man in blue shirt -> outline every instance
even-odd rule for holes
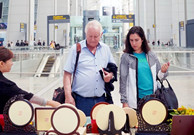
[[[115,63],[114,59],[108,46],[100,41],[102,34],[102,27],[101,25],[98,21],[94,20],[88,23],[85,28],[86,38],[87,39],[80,42],[81,46],[81,52],[79,57],[78,64],[72,86],[71,88],[72,74],[73,74],[76,57],[77,52],[76,49],[76,45],[73,45],[69,53],[69,55],[66,64],[64,68],[64,80],[63,80],[65,92],[65,102],[71,104],[76,105],[77,108],[81,110],[88,116],[90,115],[90,112],[92,108],[96,103],[100,102],[105,101],[105,90],[104,86],[105,82],[111,82],[109,81],[113,78],[113,74],[111,71],[110,73],[103,70],[104,74],[104,81],[102,78],[99,72],[102,68],[106,68],[109,62],[110,63]],[[76,96],[75,97],[75,101],[71,94],[73,92],[74,92]]]

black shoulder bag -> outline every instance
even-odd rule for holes
[[[162,81],[158,79],[159,83],[160,81],[161,87],[162,88],[158,88],[155,92],[156,97],[160,99],[160,100],[164,102],[164,103],[168,109],[177,109],[178,107],[178,100],[175,93],[174,92],[170,84],[167,79],[165,79],[168,85],[168,87],[166,87],[163,85],[163,81]]]
[[[54,90],[54,91],[52,100],[56,101],[62,104],[65,103],[65,92],[64,94],[65,90],[64,92],[64,87],[60,87]],[[72,82],[72,84],[75,76],[75,74],[77,67],[78,62],[80,51],[81,53],[81,47],[80,43],[76,43],[76,48],[77,52],[75,64],[73,75],[73,79]]]

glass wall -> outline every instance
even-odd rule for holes
[[[1,23],[7,23],[8,16],[9,4],[9,0],[0,0],[0,4],[2,2],[3,3],[2,10],[2,18],[0,20]]]
[[[52,84],[56,87],[62,86],[63,69],[68,53],[69,48],[63,48],[59,50],[53,50],[48,47],[34,46],[24,48],[22,47],[15,47],[11,48],[15,55],[14,60],[14,64],[10,73],[5,74],[20,86],[27,90],[37,93],[41,90]],[[157,55],[161,63],[170,62],[171,65],[169,71],[170,75],[177,74],[189,74],[194,73],[194,50],[191,49],[189,50],[183,47],[182,48],[178,48],[171,44],[173,46],[166,45],[162,45],[162,42],[169,41],[166,39],[162,40],[163,37],[160,35],[161,46],[154,46],[150,45],[152,49]],[[100,21],[103,27],[103,35],[101,41],[109,45],[119,68],[120,58],[123,52],[122,51],[124,47],[125,37],[124,31],[128,31],[128,27],[125,28],[123,23],[112,23],[111,16],[100,16]],[[83,16],[70,16],[70,33],[67,33],[66,26],[60,26],[63,30],[64,40],[68,35],[70,38],[70,45],[72,45],[79,41],[83,40]],[[143,21],[136,24],[142,25],[145,29],[148,39],[150,35],[149,35],[151,28],[152,30],[156,29],[154,24],[152,21],[153,18],[151,9],[153,9],[148,7],[153,5],[151,1],[144,6],[141,2],[139,8],[143,10],[147,12],[140,12],[146,14],[139,14],[139,18]],[[1,22],[7,22],[9,4],[9,0],[0,0],[0,2],[3,2],[3,13],[2,17]],[[54,59],[54,63],[51,70],[49,72],[43,73],[43,69],[49,59]],[[46,28],[45,21],[40,21],[39,25],[40,33],[40,37],[45,37],[46,33]],[[177,15],[172,17],[173,24],[167,24],[171,27],[163,27],[169,30],[173,28],[177,30],[174,26],[178,26],[177,21]],[[37,17],[38,1],[40,5],[40,1],[35,0],[35,4],[34,17],[36,23]],[[128,5],[136,10],[136,6],[132,4]],[[170,10],[168,6],[164,8],[157,8],[162,11],[167,8]],[[160,30],[156,31],[161,35],[162,26]],[[162,12],[158,17],[160,18],[164,14]],[[46,6],[41,10],[47,11]],[[189,12],[190,17],[193,11],[193,10]],[[10,28],[16,28],[13,24]],[[126,13],[119,11],[118,14]],[[65,14],[62,10],[59,13]],[[18,33],[17,35],[21,34],[17,28]],[[177,35],[176,39],[177,41],[179,37]],[[180,1],[177,6],[181,5]],[[172,10],[174,15],[176,12]],[[136,12],[136,14],[136,20],[138,17]],[[175,6],[173,9],[176,9],[176,4]],[[166,37],[171,38],[170,35]],[[40,76],[42,75],[49,75],[47,76]],[[175,4],[177,2],[173,0]],[[122,4],[126,6],[126,3]],[[72,10],[76,10],[73,7]],[[163,19],[165,21],[169,19]],[[179,31],[175,31],[176,34]],[[146,22],[146,17],[148,18]],[[60,4],[57,5],[60,7]],[[93,8],[91,5],[87,5],[90,6]],[[158,21],[159,22],[162,24],[162,22]],[[13,32],[8,33],[12,34]],[[149,10],[149,14],[147,13]],[[126,12],[127,14],[130,12]],[[129,11],[132,12],[132,10]]]
[[[37,92],[42,89],[46,87],[53,82],[63,77],[63,69],[66,59],[67,58],[69,49],[68,48],[66,49],[54,50],[46,49],[18,50],[14,49],[13,51],[15,56],[13,62],[14,60],[14,64],[12,68],[11,72],[6,74],[11,79],[17,82],[22,85],[25,81],[25,85],[22,86],[28,89],[34,91],[32,92]],[[194,50],[192,50],[168,47],[169,46],[159,47],[155,47],[155,46],[151,48],[156,54],[158,57],[161,64],[168,62],[170,62],[171,67],[170,65],[169,71],[170,75],[183,74],[190,74],[194,73]],[[119,67],[120,62],[120,58],[122,54],[122,50],[116,50],[112,47],[111,50],[118,66]],[[53,58],[55,61],[52,66],[51,70],[47,72],[44,72],[43,69],[44,68],[49,57]],[[62,80],[59,81],[57,85],[62,86]]]

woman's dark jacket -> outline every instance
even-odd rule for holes
[[[24,94],[24,98],[28,100],[30,100],[32,98],[33,94],[31,93],[29,93],[21,89],[13,82],[4,77],[1,71],[0,72],[0,114],[4,113],[3,112],[4,107],[7,101],[12,97],[16,95],[23,94]]]

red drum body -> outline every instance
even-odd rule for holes
[[[110,103],[104,102],[100,102],[96,104],[95,104],[92,109],[90,114],[91,120],[91,124],[88,124],[87,127],[87,133],[100,133],[98,131],[98,127],[96,123],[96,116],[99,110],[103,107],[109,104]]]

